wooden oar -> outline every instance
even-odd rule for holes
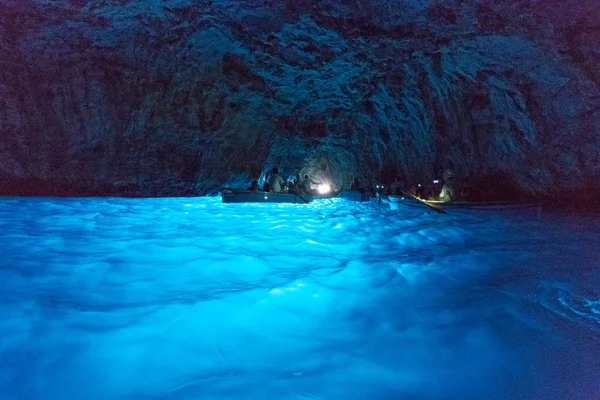
[[[422,200],[415,196],[409,193],[407,193],[401,190],[399,190],[400,193],[412,199],[417,200],[438,213],[447,214],[449,213],[446,211],[423,200]]]
[[[297,193],[294,194],[299,197],[301,199],[307,204],[308,204],[310,203],[299,194]]]
[[[304,203],[309,204],[309,202],[298,193],[288,193],[290,194],[294,194],[294,195],[299,197]],[[290,182],[285,182],[285,185],[287,185],[288,189],[289,192],[289,187]]]

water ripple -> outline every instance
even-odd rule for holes
[[[503,399],[507,398],[590,399],[600,393],[600,339],[599,221],[563,216],[538,220],[428,214],[414,209],[396,211],[342,201],[316,201],[308,205],[222,204],[217,198],[187,199],[22,199],[0,199],[0,398],[22,399],[272,399]]]

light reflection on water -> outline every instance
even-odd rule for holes
[[[600,230],[598,220],[564,216],[504,219],[432,215],[409,209],[401,212],[339,201],[318,201],[309,205],[255,205],[221,204],[218,198],[187,199],[2,199],[0,207],[0,398],[17,399],[393,399],[587,399],[600,397]]]

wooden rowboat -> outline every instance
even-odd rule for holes
[[[478,202],[458,201],[445,202],[441,201],[428,201],[426,203],[439,208],[450,214],[477,213],[477,215],[488,214],[506,214],[524,216],[533,216],[538,217],[541,213],[541,204],[513,201]],[[397,209],[412,208],[430,211],[429,207],[421,201],[400,196],[389,195],[382,198],[382,204],[389,204],[390,209]]]
[[[299,195],[291,193],[280,193],[256,191],[248,191],[232,189],[224,189],[222,192],[222,203],[288,203],[305,204],[314,200],[311,196]]]

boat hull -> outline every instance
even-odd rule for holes
[[[371,193],[369,192],[361,193],[360,191],[356,190],[347,190],[339,193],[339,197],[347,200],[359,202],[370,202],[371,200]]]
[[[453,202],[427,201],[427,203],[439,208],[451,214],[473,213],[479,215],[496,215],[501,214],[539,217],[541,213],[541,204],[537,203],[511,202]],[[411,208],[427,211],[432,211],[429,207],[421,201],[397,196],[389,196],[383,199],[383,203],[387,203],[391,209],[399,210]]]
[[[279,193],[255,191],[222,190],[222,203],[282,203],[305,204],[310,202],[314,199],[310,196],[307,196],[288,193]]]

